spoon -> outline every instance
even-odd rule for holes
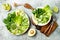
[[[34,10],[34,9],[30,4],[26,3],[25,2],[24,7],[28,9]]]

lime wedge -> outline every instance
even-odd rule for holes
[[[6,3],[7,4],[2,4],[3,8],[4,9],[8,11],[10,11],[11,7],[10,4]]]
[[[57,6],[54,6],[53,11],[57,13],[59,10]]]

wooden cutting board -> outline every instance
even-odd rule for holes
[[[46,31],[48,32],[44,33],[51,23],[53,18],[51,18],[51,20],[47,25],[43,26],[39,26],[34,24],[33,20],[32,22],[34,26],[35,25],[36,29],[40,30],[39,31],[47,36],[48,36],[53,33],[53,32],[57,27],[58,25],[56,21],[54,21],[53,26],[49,28],[50,29]]]

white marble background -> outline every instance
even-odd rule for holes
[[[0,40],[60,40],[60,4],[60,0],[0,0]],[[8,31],[4,25],[5,24],[1,21],[7,16],[8,12],[4,10],[3,11],[2,4],[5,3],[11,3],[9,4],[13,5],[11,4],[15,2],[18,3],[24,3],[22,4],[27,3],[31,4],[34,8],[36,8],[42,6],[47,5],[47,4],[51,6],[51,8],[52,10],[54,6],[57,6],[59,9],[59,13],[57,14],[56,15],[57,19],[58,27],[49,37],[46,37],[44,34],[40,33],[41,32],[37,30],[37,34],[33,37],[29,37],[26,32],[24,35],[16,36],[9,33],[11,32],[8,32]],[[30,17],[31,15],[31,10],[29,10],[23,7],[24,6],[20,6],[16,8],[15,8],[12,6],[12,10],[10,12],[16,9],[23,9]],[[31,25],[30,27],[35,29],[35,26]]]

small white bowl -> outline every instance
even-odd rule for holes
[[[41,24],[43,23],[38,23],[35,18],[33,14],[32,14],[31,18],[34,24],[37,25],[42,26],[46,25],[50,22],[52,15],[50,16],[49,20],[45,23]],[[37,7],[40,8],[44,8],[42,7]]]

